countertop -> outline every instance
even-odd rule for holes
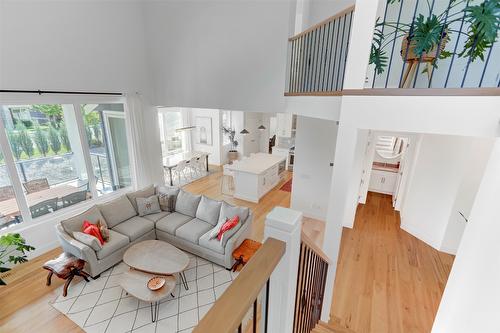
[[[234,163],[228,166],[229,171],[230,170],[255,174],[261,174],[270,168],[279,163],[286,160],[286,156],[275,155],[262,153],[258,153],[254,155],[245,159],[238,161],[235,165]]]

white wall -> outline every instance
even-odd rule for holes
[[[189,114],[190,112],[190,122],[192,126],[196,126],[196,117],[207,117],[211,119],[212,125],[212,145],[202,144],[198,143],[197,136],[197,129],[191,130],[191,137],[192,147],[193,151],[198,151],[205,152],[209,153],[209,164],[218,165],[222,165],[221,159],[222,153],[221,151],[222,147],[221,118],[220,114],[220,110],[216,109],[207,109],[191,108]]]
[[[350,6],[355,5],[355,0],[310,0],[309,15],[307,25],[309,27],[314,25],[332,16]]]
[[[409,183],[401,212],[401,228],[407,231],[437,249],[454,254],[458,247],[465,224],[464,220],[458,217],[458,211],[462,211],[468,216],[492,147],[493,139],[483,139],[454,136],[434,135],[422,135],[421,143],[418,154],[412,167],[414,171]]]
[[[145,4],[146,38],[148,42],[149,59],[153,69],[151,73],[155,89],[155,104],[169,106],[197,107],[266,112],[283,110],[287,44],[289,21],[289,2],[277,0],[269,1],[252,1],[242,0],[234,1],[220,0],[216,1],[150,1]]]
[[[307,117],[297,116],[297,128],[295,142],[295,154],[293,178],[293,187],[291,197],[291,208],[297,210],[302,211],[306,216],[322,220],[326,220],[326,215],[329,202],[331,176],[333,167],[330,166],[334,159],[337,130],[338,127],[334,121],[330,121]]]
[[[500,140],[496,139],[495,143],[470,215],[470,220],[466,227],[435,319],[432,331],[434,333],[443,333],[454,332],[458,333],[477,332],[492,333],[500,331],[500,322],[498,318],[498,309],[500,309],[500,289],[498,285],[500,278],[500,218],[500,211],[498,207],[498,198],[500,198]]]

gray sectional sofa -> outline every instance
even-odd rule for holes
[[[165,241],[181,249],[225,267],[229,269],[233,264],[232,252],[247,238],[251,236],[252,214],[248,208],[232,206],[224,202],[218,201],[199,195],[195,195],[178,189],[162,187],[156,187],[152,185],[147,188],[120,197],[112,201],[92,207],[83,213],[63,221],[56,226],[56,232],[64,251],[72,254],[86,261],[85,270],[94,277],[121,261],[124,253],[130,246],[141,241],[155,239]],[[75,239],[72,233],[80,231],[85,220],[95,224],[98,220],[105,221],[109,229],[109,240],[98,250]],[[167,193],[175,203],[171,207],[172,211],[167,211],[164,205],[161,212],[143,216],[138,216],[138,210],[136,198],[147,198],[153,195]],[[241,219],[237,226],[224,235],[222,241],[211,239],[210,233],[222,219],[230,218],[237,214]]]

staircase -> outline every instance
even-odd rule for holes
[[[324,323],[326,322],[319,321],[315,328],[310,332],[312,333],[355,333],[354,331],[348,328],[343,327],[339,322],[341,321],[336,318],[334,318],[334,320],[329,323]]]

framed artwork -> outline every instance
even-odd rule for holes
[[[211,117],[196,117],[196,143],[201,144],[209,145],[210,147],[212,144],[212,121]]]

